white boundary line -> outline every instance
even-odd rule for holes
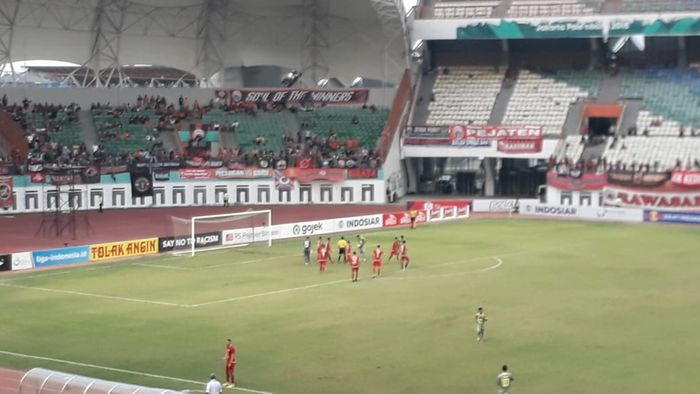
[[[18,357],[52,362],[70,365],[90,368],[103,370],[139,376],[168,380],[185,383],[201,385],[206,385],[206,383],[192,380],[166,376],[118,368],[109,367],[79,362],[26,354],[0,350],[0,354]],[[270,392],[257,390],[240,387],[236,387],[232,389],[247,392],[261,394],[273,394]]]
[[[172,270],[187,271],[196,271],[196,269],[194,268],[182,267],[170,265],[151,264],[149,263],[132,263],[132,265],[137,266],[151,268],[159,268]]]
[[[191,305],[190,306],[195,308],[204,306],[208,306],[217,304],[237,301],[273,295],[286,293],[315,288],[336,284],[349,281],[346,278],[341,280],[337,280],[319,283],[303,286],[283,289],[241,296],[197,304]]]
[[[124,297],[104,295],[74,291],[31,286],[27,286],[4,283],[0,283],[0,286],[14,288],[29,290],[37,290],[47,292],[80,296],[120,301],[124,301],[147,304],[176,307],[190,307],[190,305],[173,303],[168,302],[148,300]]]

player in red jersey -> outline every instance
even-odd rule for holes
[[[235,377],[234,373],[236,362],[236,347],[232,344],[231,339],[227,339],[226,344],[226,352],[224,358],[226,362],[226,381],[223,386],[226,387],[231,388],[235,386]]]
[[[405,271],[410,261],[410,259],[408,255],[408,250],[406,245],[406,241],[404,240],[401,245],[400,248],[400,259],[402,270]]]
[[[352,282],[357,282],[358,280],[359,272],[360,260],[356,253],[352,253],[354,254],[350,257],[351,273]]]
[[[373,278],[379,277],[380,275],[383,252],[380,245],[377,245],[377,246],[373,252]]]
[[[317,259],[320,258],[321,253],[324,248],[324,243],[321,236],[318,240],[317,242],[316,249]]]
[[[395,237],[391,247],[390,255],[387,261],[390,261],[393,256],[396,256],[398,262],[399,258],[399,253],[400,243],[398,237]]]
[[[349,262],[352,256],[352,247],[351,242],[348,242],[347,245],[346,250],[346,254],[345,256],[346,262]]]
[[[323,245],[319,251],[318,250],[317,257],[319,265],[319,271],[323,273],[324,272],[326,271],[326,267],[328,258],[328,254],[324,246],[323,248]]]
[[[325,244],[326,254],[326,259],[332,263],[334,263],[334,262],[331,255],[332,252],[331,247],[331,239],[329,236]]]

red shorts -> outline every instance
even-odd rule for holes
[[[319,261],[319,265],[321,266],[325,266],[327,265],[327,261]]]
[[[235,362],[232,364],[227,364],[226,367],[226,372],[229,373],[233,373],[235,368]]]
[[[381,262],[379,262],[375,261],[374,263],[373,261],[373,267],[381,267]]]
[[[404,260],[409,260],[409,256],[407,255],[401,255],[401,259]]]
[[[355,272],[359,272],[359,267],[353,267],[351,268],[353,273]]]
[[[399,254],[399,252],[397,251],[393,251],[392,249],[391,254],[391,256],[398,256]]]

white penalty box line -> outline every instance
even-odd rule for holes
[[[60,359],[14,352],[4,350],[0,350],[0,354],[10,356],[51,362],[75,366],[84,367],[138,376],[153,378],[197,385],[206,385],[206,383],[198,381],[167,376],[149,373],[99,365]],[[235,387],[234,390],[259,394],[274,394],[270,392],[240,387]]]

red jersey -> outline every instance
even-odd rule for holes
[[[227,364],[231,364],[235,363],[235,351],[236,351],[235,347],[231,344],[226,346],[226,360]]]
[[[381,249],[377,248],[373,251],[373,262],[376,263],[380,263],[382,259],[383,253],[383,252]]]
[[[349,242],[346,248],[346,255],[348,256],[352,255],[352,248],[350,243]]]
[[[407,246],[404,244],[402,244],[400,248],[400,252],[401,256],[407,256]]]
[[[357,255],[354,255],[350,257],[351,268],[355,269],[358,268],[359,268],[360,263],[360,259],[359,258]]]
[[[325,248],[320,248],[317,255],[317,258],[320,263],[324,263],[327,262],[328,256],[328,254]]]
[[[400,251],[399,250],[399,241],[397,240],[392,243],[391,249],[392,253]]]

